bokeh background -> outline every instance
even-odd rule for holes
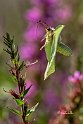
[[[11,96],[3,91],[3,88],[7,90],[12,89],[16,89],[17,85],[15,81],[13,80],[8,71],[8,66],[7,68],[6,62],[10,63],[8,55],[3,51],[4,46],[3,41],[3,36],[6,32],[10,33],[10,35],[15,37],[15,44],[18,45],[19,49],[20,56],[22,60],[33,62],[38,59],[38,63],[35,64],[30,67],[26,70],[27,72],[27,86],[28,86],[33,83],[33,87],[27,97],[28,101],[32,105],[39,101],[40,102],[39,106],[36,111],[30,118],[33,122],[31,123],[42,124],[47,124],[51,118],[53,118],[55,111],[57,111],[61,104],[65,102],[65,98],[67,91],[68,86],[69,88],[68,79],[69,75],[73,74],[75,70],[79,70],[82,74],[83,70],[83,0],[23,0],[10,0],[4,1],[6,0],[0,0],[0,124],[14,124],[19,121],[19,118],[10,112],[7,108],[7,106],[13,107],[15,104]],[[40,20],[47,23],[50,26],[55,27],[59,24],[65,24],[65,27],[62,33],[62,36],[63,42],[67,44],[72,50],[72,56],[68,57],[64,57],[64,56],[57,53],[56,60],[56,73],[55,73],[49,77],[45,82],[43,79],[43,77],[47,62],[44,50],[40,51],[40,47],[44,42],[41,43],[41,39],[44,37],[45,33],[45,29],[42,25],[37,23]]]

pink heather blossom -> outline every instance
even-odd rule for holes
[[[28,27],[24,33],[24,39],[27,43],[28,41],[27,40],[29,39],[29,43],[33,42],[37,42],[35,44],[37,43],[38,44],[37,40],[41,38],[43,37],[44,33],[44,29],[41,27],[37,28],[37,25],[32,25]],[[41,40],[39,40],[39,41],[40,41]],[[29,54],[29,53],[28,52],[28,54]]]
[[[35,20],[37,24],[37,20],[38,21],[40,20],[38,19],[42,17],[42,12],[39,8],[35,7],[33,8],[32,8],[29,10],[27,10],[24,16],[24,17],[26,20],[27,21],[33,22],[33,24]]]
[[[57,9],[57,19],[61,20],[61,22],[66,22],[71,19],[72,15],[72,10],[70,6],[64,6],[64,7],[59,9],[58,11]]]
[[[73,76],[69,76],[68,79],[70,82],[75,83],[81,83],[79,82],[83,81],[83,73],[82,75],[79,71],[75,71]]]
[[[60,100],[58,96],[56,96],[55,92],[51,89],[47,89],[44,94],[43,99],[45,105],[50,109],[55,108],[55,104],[57,109],[58,106],[60,101]]]
[[[63,107],[60,107],[59,111],[57,113],[61,115],[65,115],[67,112],[67,110],[65,106],[61,106]]]
[[[48,4],[46,5],[54,6],[60,2],[60,0],[34,0],[36,1],[32,0],[31,1],[32,4],[37,6],[38,8],[39,5],[43,6],[43,4]]]
[[[23,44],[21,48],[20,46],[20,53],[21,59],[25,60],[28,59],[28,60],[36,56],[33,55],[37,53],[37,49],[38,49],[36,45],[37,44],[30,43],[26,43],[24,46]]]

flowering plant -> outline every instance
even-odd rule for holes
[[[69,76],[68,79],[71,84],[72,84],[72,88],[70,88],[69,92],[67,94],[67,98],[68,102],[67,103],[62,105],[58,111],[57,114],[58,115],[55,119],[51,119],[49,123],[50,124],[56,124],[54,123],[59,124],[66,124],[64,123],[68,124],[72,124],[70,123],[74,124],[78,124],[80,121],[80,124],[83,123],[83,73],[82,75],[79,71],[75,71],[73,76]]]
[[[32,86],[31,84],[30,86],[26,88],[25,78],[27,78],[22,74],[22,70],[27,67],[31,65],[31,64],[30,62],[27,66],[24,62],[25,61],[21,61],[20,58],[18,51],[18,47],[15,47],[14,43],[14,39],[10,37],[10,36],[7,32],[6,35],[4,38],[4,43],[7,47],[7,48],[3,50],[5,51],[9,54],[11,62],[11,64],[6,63],[8,64],[6,65],[8,65],[10,69],[9,71],[11,75],[15,80],[17,82],[18,88],[18,94],[16,91],[12,90],[12,89],[8,91],[4,90],[6,92],[12,95],[18,107],[19,105],[20,109],[21,110],[13,109],[8,107],[9,109],[9,110],[18,115],[22,118],[22,122],[25,124],[29,124],[28,118],[31,113],[34,112],[39,103],[38,103],[34,106],[30,108],[28,108],[28,102],[26,98],[25,100],[25,98]]]

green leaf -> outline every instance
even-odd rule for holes
[[[19,63],[20,57],[19,53],[18,56],[17,60]]]
[[[24,60],[19,67],[18,69],[19,71],[23,69],[24,65]]]
[[[4,40],[4,44],[10,49],[4,50],[9,54],[10,54],[11,59],[14,59],[14,55],[13,44],[13,38],[12,40],[10,36],[7,32],[6,35],[6,37],[3,36]]]
[[[7,107],[10,111],[18,115],[21,115],[20,111],[19,111],[16,109],[14,109]]]
[[[7,42],[4,40],[4,44],[10,48],[11,48],[11,44]]]
[[[12,53],[7,49],[8,50],[3,49],[4,51],[11,55]]]
[[[14,54],[14,56],[15,58],[18,54],[18,48],[17,48]]]
[[[83,115],[83,108],[82,106],[79,110],[79,113]]]
[[[11,39],[9,33],[6,33],[6,37],[4,36],[3,36],[5,43],[6,43],[12,46],[13,42],[13,39]]]
[[[6,38],[8,42],[11,42],[9,43],[13,44],[13,38],[12,40],[9,34],[10,33],[6,33],[6,37],[8,38]]]
[[[23,91],[23,94],[22,92],[21,96],[23,99],[24,97],[28,92],[32,86],[31,84],[30,87]]]
[[[66,56],[70,56],[72,53],[72,51],[68,46],[61,42],[59,42],[57,48],[57,52],[58,52]]]
[[[28,117],[31,113],[35,111],[35,110],[39,104],[38,102],[36,105],[27,110],[26,116]]]
[[[20,99],[15,99],[15,100],[17,104],[17,105],[22,106],[24,103],[24,101]]]
[[[64,27],[64,25],[60,25],[54,30],[53,31],[52,35],[48,35],[53,37],[52,38],[53,39],[49,39],[51,38],[49,37],[47,35],[46,40],[50,40],[51,40],[51,42],[49,45],[49,41],[48,42],[45,46],[46,56],[48,60],[47,66],[44,74],[44,80],[47,79],[48,76],[55,72],[55,59],[57,48],[58,42],[60,35],[61,32]],[[50,53],[50,55],[47,54]],[[48,30],[48,32],[49,32],[49,31]],[[47,49],[48,48],[50,49]]]
[[[11,41],[9,33],[6,33],[6,36],[9,41]]]

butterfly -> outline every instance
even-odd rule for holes
[[[62,42],[61,33],[64,27],[64,25],[58,25],[55,29],[51,27],[47,28],[46,28],[45,43],[40,49],[41,51],[44,47],[45,49],[46,57],[48,62],[47,65],[44,75],[44,80],[48,78],[51,74],[55,72],[55,62],[56,52],[60,52],[58,53],[62,54],[66,56],[70,56],[72,54],[72,50],[66,45]]]

